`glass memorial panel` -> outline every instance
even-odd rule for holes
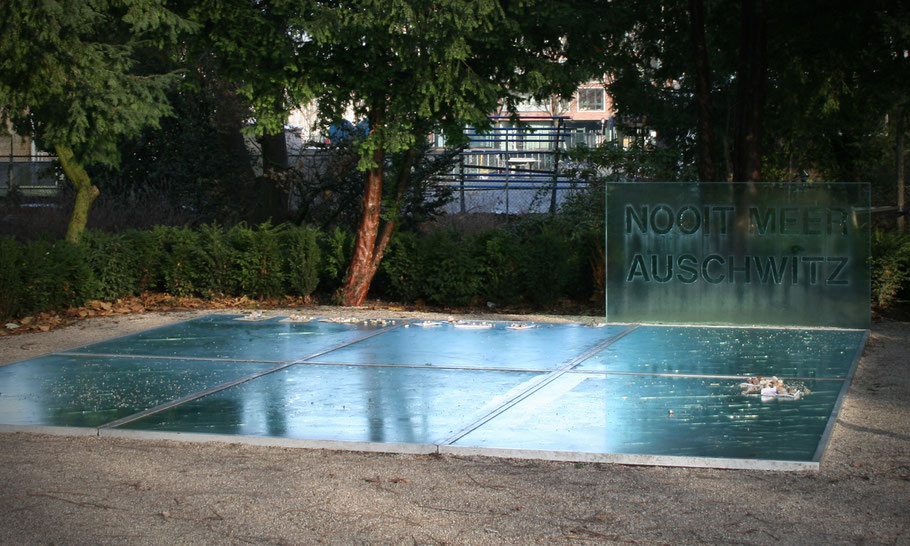
[[[533,370],[558,368],[622,330],[621,326],[609,326],[598,328],[573,324],[541,324],[526,330],[510,329],[510,323],[496,323],[487,329],[461,329],[455,325],[446,323],[435,327],[412,326],[395,330],[319,357],[316,361],[361,364],[480,367]]]
[[[674,182],[628,183],[607,183],[606,215],[607,281],[606,319],[614,322],[698,324],[822,326],[866,329],[870,325],[869,224],[869,185],[862,183],[700,183]]]
[[[765,399],[758,395],[743,395],[735,380],[678,377],[566,374],[456,441],[454,445],[475,447],[696,457],[710,457],[799,461],[811,461],[816,453],[842,386],[841,381],[807,381],[799,385],[812,391],[802,399]]]
[[[40,358],[0,367],[0,424],[84,427],[96,427],[203,390],[265,371],[275,364],[248,362],[243,363],[168,359],[89,357],[62,355],[50,355]]]
[[[847,377],[865,340],[865,333],[861,330],[774,328],[752,328],[701,326],[678,327],[664,326],[642,326],[578,366],[577,370],[632,373],[706,375],[725,375],[843,379]]]
[[[316,321],[302,323],[282,322],[280,316],[258,321],[243,321],[232,315],[211,315],[77,348],[66,352],[80,353],[173,357],[185,357],[269,361],[294,361],[343,343],[355,341],[382,327],[382,325],[364,322],[352,323],[331,323]]]
[[[498,406],[539,374],[526,372],[434,369],[366,366],[297,365],[127,424],[122,428],[144,430],[168,431],[362,442],[431,443],[447,436],[468,422]]]

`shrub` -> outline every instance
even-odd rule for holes
[[[379,284],[387,286],[387,292],[390,297],[404,301],[414,301],[421,299],[436,305],[466,305],[482,295],[484,283],[484,265],[471,239],[450,230],[439,230],[425,237],[408,231],[397,233],[391,242],[380,268],[383,274]]]
[[[46,239],[39,239],[20,246],[18,250],[12,249],[8,240],[4,245],[15,258],[12,264],[16,272],[3,274],[10,279],[10,292],[14,295],[9,299],[7,315],[12,316],[25,316],[40,312],[80,305],[86,300],[91,286],[92,272],[84,260],[81,247],[64,241],[53,241]]]
[[[525,295],[530,302],[543,305],[551,305],[565,295],[565,291],[575,279],[577,256],[572,252],[569,235],[550,224],[543,224],[538,232],[525,237],[522,244],[523,251],[522,276]]]
[[[200,225],[199,232],[199,240],[201,247],[202,261],[206,269],[208,277],[204,295],[209,297],[235,294],[239,293],[239,280],[233,273],[233,267],[237,260],[237,253],[224,229],[216,223]]]
[[[135,290],[137,294],[147,291],[159,290],[159,279],[162,268],[162,250],[161,241],[154,230],[131,230],[124,233],[125,244],[133,255],[134,261],[136,284]]]
[[[522,284],[522,275],[523,249],[520,238],[514,234],[501,230],[490,230],[480,234],[476,237],[472,246],[481,264],[480,268],[484,277],[481,289],[481,295],[484,300],[494,302],[501,305],[517,303],[523,295]]]
[[[283,233],[281,240],[281,252],[285,263],[284,267],[286,283],[290,294],[301,296],[307,296],[315,290],[319,282],[320,262],[321,253],[318,242],[318,233],[314,228],[290,226]]]
[[[198,233],[187,228],[164,226],[158,226],[153,231],[158,247],[159,264],[160,268],[156,276],[158,280],[157,286],[160,290],[176,296],[188,296],[199,295],[207,291],[205,286],[207,275],[203,253],[200,249],[200,238]]]
[[[417,234],[412,232],[398,232],[392,237],[380,266],[379,271],[374,281],[374,288],[389,297],[401,301],[413,302],[425,296],[425,289],[421,282],[423,275],[423,248]]]
[[[80,242],[85,262],[92,272],[86,295],[90,299],[105,299],[112,300],[137,293],[138,276],[140,272],[138,266],[138,256],[128,238],[121,234],[110,234],[95,230],[86,230]]]
[[[872,256],[871,267],[872,301],[881,307],[887,308],[902,300],[902,296],[910,289],[910,235],[893,231],[877,230],[872,233],[871,244],[871,252]]]
[[[484,282],[484,277],[481,262],[473,251],[473,245],[465,238],[451,230],[443,230],[432,233],[425,241],[426,247],[422,267],[422,281],[425,286],[426,300],[437,305],[466,305],[471,303],[474,298],[478,297]]]
[[[11,237],[0,237],[0,318],[17,316],[19,312],[18,308],[21,301],[23,286],[21,279],[19,265],[21,261],[22,245]]]
[[[319,273],[319,285],[324,292],[334,292],[343,282],[347,267],[353,254],[354,238],[352,234],[340,228],[336,227],[330,234],[323,234],[317,238],[321,249],[321,265]]]
[[[235,226],[228,231],[228,238],[234,250],[233,276],[239,291],[243,294],[261,298],[276,297],[282,294],[283,288],[282,260],[279,237],[286,225],[273,226],[267,221],[255,230],[242,223]]]

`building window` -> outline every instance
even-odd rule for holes
[[[602,88],[583,88],[578,90],[578,111],[605,111],[605,90]]]

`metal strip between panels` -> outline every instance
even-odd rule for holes
[[[615,343],[636,329],[638,325],[632,325],[595,346],[546,375],[531,381],[525,389],[487,413],[451,435],[435,443],[441,446],[450,445],[512,407],[554,381],[579,364],[597,354],[607,347]]]
[[[294,361],[283,363],[270,369],[252,374],[239,379],[221,384],[148,409],[138,413],[101,425],[98,429],[108,429],[118,427],[137,420],[204,397],[290,367],[316,357],[360,342],[365,340],[399,328],[411,321],[403,321],[398,323],[373,331],[356,339],[344,342]]]

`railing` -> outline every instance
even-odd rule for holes
[[[53,158],[49,158],[36,161],[30,159],[18,160],[14,157],[12,161],[0,161],[0,196],[6,196],[13,188],[23,196],[41,197],[55,195],[59,188],[59,181],[55,169],[55,164]]]
[[[485,212],[510,214],[533,212],[555,212],[569,192],[577,191],[580,181],[560,174],[559,164],[564,152],[566,131],[561,117],[527,117],[521,119],[528,123],[541,122],[552,123],[552,126],[497,127],[481,132],[468,129],[465,133],[471,146],[460,154],[457,166],[450,172],[437,175],[434,180],[438,184],[452,188],[457,198],[445,211],[452,213]],[[495,121],[510,118],[490,118]]]

